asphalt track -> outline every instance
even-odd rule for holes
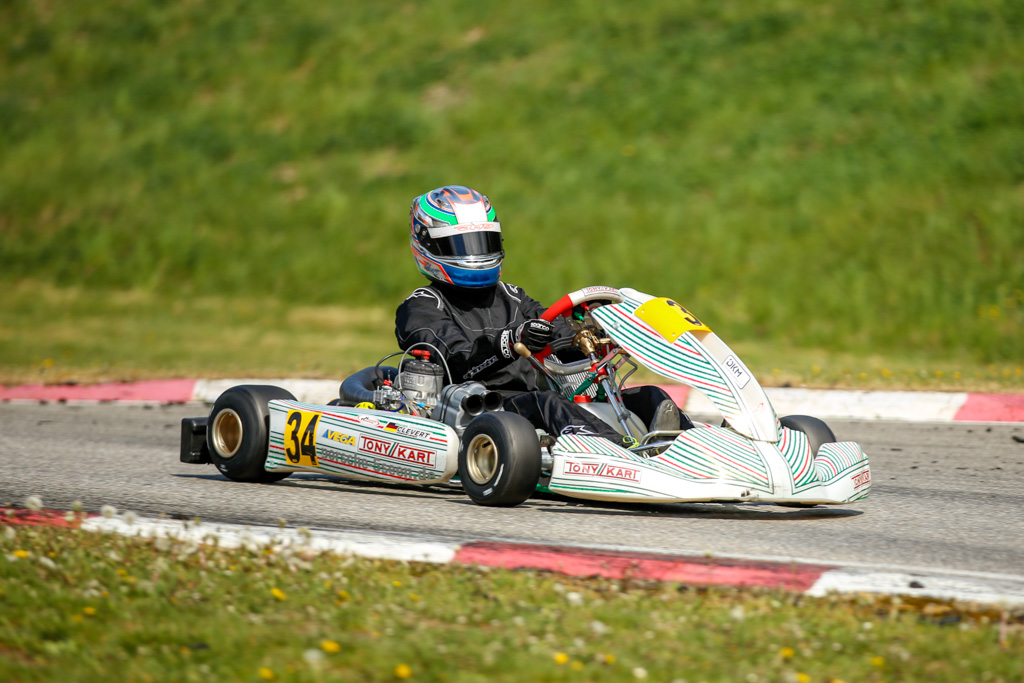
[[[205,407],[193,405],[154,406],[37,404],[0,404],[0,504],[19,504],[27,495],[40,495],[48,508],[66,509],[79,500],[89,512],[108,504],[140,514],[250,524],[304,526],[314,528],[389,531],[465,540],[499,540],[653,551],[750,555],[808,561],[1024,576],[1024,424],[932,423],[829,421],[840,440],[858,440],[872,459],[873,487],[871,498],[851,506],[794,509],[765,504],[599,505],[557,498],[534,499],[514,509],[490,509],[473,505],[458,489],[446,487],[417,488],[342,482],[312,475],[297,475],[274,485],[239,484],[226,480],[210,466],[185,465],[177,461],[181,417],[204,414]]]

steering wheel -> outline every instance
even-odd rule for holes
[[[617,288],[604,286],[590,286],[568,293],[551,305],[540,317],[545,320],[551,322],[560,316],[569,316],[574,308],[580,304],[595,301],[610,301],[614,303],[620,303],[626,299]],[[545,349],[532,355],[539,360],[542,360],[552,352],[551,346],[549,344]]]

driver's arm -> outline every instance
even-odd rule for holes
[[[572,342],[573,332],[563,317],[559,316],[553,322],[553,330],[551,346],[556,359],[564,363],[577,361],[585,358],[584,354],[575,347]],[[539,318],[547,310],[546,306],[524,294],[523,300],[524,310],[528,318]]]

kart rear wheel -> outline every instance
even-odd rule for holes
[[[492,412],[482,414],[470,422],[462,437],[459,455],[458,470],[463,488],[475,503],[486,506],[507,507],[516,506],[528,499],[534,491],[541,474],[541,451],[536,431],[530,422],[518,414],[503,412]]]
[[[230,388],[218,397],[210,414],[208,423],[207,442],[211,460],[221,473],[233,481],[268,483],[281,480],[291,474],[286,472],[267,472],[265,466],[268,449],[269,427],[269,413],[268,402],[273,399],[296,400],[291,393],[278,387],[262,385],[243,385]]]
[[[836,438],[830,427],[822,420],[811,416],[801,415],[791,415],[780,418],[781,425],[792,430],[799,431],[806,435],[810,444],[812,455],[816,455],[820,446],[825,443],[836,443]]]

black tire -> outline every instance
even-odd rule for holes
[[[273,399],[296,400],[291,393],[279,387],[262,385],[244,385],[230,388],[217,398],[209,417],[207,439],[211,460],[220,472],[233,481],[267,483],[278,481],[290,475],[286,472],[267,472],[265,466],[268,449],[269,427],[269,413],[268,402]]]
[[[789,429],[802,432],[807,436],[813,456],[817,454],[818,450],[823,443],[836,443],[836,438],[830,427],[823,421],[816,417],[801,415],[792,415],[780,418],[780,424]],[[805,503],[792,502],[788,503],[777,503],[781,506],[793,508],[811,508],[817,506],[813,503]]]
[[[806,434],[810,444],[812,455],[816,455],[820,446],[826,443],[836,443],[836,438],[830,427],[823,421],[814,417],[803,415],[791,415],[780,418],[781,426]]]
[[[525,501],[534,493],[541,474],[541,450],[536,431],[530,422],[518,414],[505,412],[489,412],[478,416],[469,423],[462,437],[459,454],[458,471],[463,488],[474,502],[482,506],[513,507]]]

